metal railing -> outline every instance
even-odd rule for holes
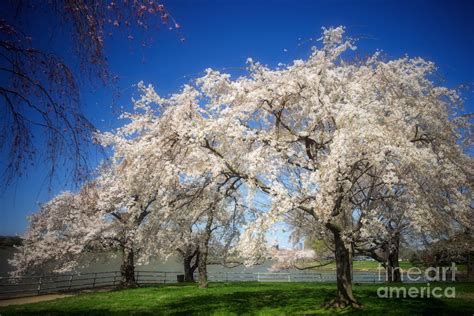
[[[29,296],[62,292],[66,292],[118,286],[121,280],[121,275],[119,271],[105,271],[105,272],[70,274],[47,275],[18,277],[0,277],[0,299],[5,298]],[[181,273],[177,272],[142,271],[136,271],[135,276],[136,280],[139,285],[153,284],[174,283],[178,282],[176,276]]]
[[[119,285],[121,280],[121,275],[119,271],[105,271],[105,272],[70,274],[64,274],[18,277],[0,277],[0,299],[66,292],[96,289],[107,287],[114,287]],[[212,272],[208,273],[208,280],[211,282],[245,282],[249,281],[258,282],[336,282],[336,272],[328,272],[307,271],[295,272],[291,272],[280,272],[276,273],[268,272]],[[182,275],[182,272],[171,271],[144,271],[140,270],[135,272],[135,277],[138,284],[142,285],[178,283],[178,275]],[[353,281],[357,283],[382,283],[385,281],[384,274],[380,275],[374,272],[354,271],[353,277]],[[197,281],[198,276],[194,275]]]

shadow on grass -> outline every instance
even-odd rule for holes
[[[263,313],[271,315],[276,314],[290,315],[295,314],[309,314],[314,315],[329,314],[378,315],[473,315],[473,302],[458,300],[443,300],[435,298],[379,298],[375,289],[356,289],[356,295],[365,307],[361,309],[329,310],[321,308],[324,302],[334,297],[336,290],[329,288],[307,288],[295,290],[275,289],[270,290],[249,292],[245,291],[239,291],[218,295],[214,294],[180,299],[164,305],[157,312],[173,311],[174,315],[205,314],[220,313],[224,312],[230,314],[248,314]]]
[[[276,290],[253,292],[238,292],[220,295],[213,295],[188,298],[183,298],[167,304],[155,312],[174,311],[173,315],[187,315],[220,313],[237,314],[237,315],[262,313],[270,315],[291,315],[295,314],[304,315],[340,314],[363,315],[457,315],[473,315],[468,309],[447,310],[445,303],[441,300],[432,298],[428,299],[385,299],[377,297],[375,291],[358,291],[357,295],[364,307],[360,309],[329,310],[322,308],[323,303],[334,297],[335,291],[331,289],[319,289],[311,290],[306,289],[302,290],[294,290],[287,292]]]
[[[218,313],[225,312],[231,314],[250,314],[267,311],[269,313],[279,311],[286,314],[290,314],[307,311],[319,306],[330,297],[334,295],[334,291],[329,289],[307,290],[297,290],[287,291],[274,289],[276,290],[271,290],[251,292],[238,292],[231,293],[206,295],[195,297],[184,298],[169,303],[165,305],[159,310],[155,310],[155,312],[173,311],[175,315],[180,315]]]
[[[453,311],[446,310],[446,304],[442,300],[434,298],[381,298],[377,296],[376,290],[360,290],[360,289],[355,292],[356,297],[361,301],[364,306],[363,310],[352,310],[350,314],[353,315],[403,315],[407,316],[416,315],[461,315]]]
[[[155,287],[148,287],[130,290],[105,293],[95,296],[86,296],[62,300],[39,307],[29,306],[22,308],[0,311],[7,314],[89,315],[117,314],[122,315],[137,314],[144,315],[207,315],[211,314],[226,315],[253,315],[257,314],[264,315],[331,315],[335,314],[370,315],[472,315],[473,309],[473,303],[471,299],[441,300],[432,298],[408,299],[386,299],[377,297],[377,286],[355,286],[355,294],[364,306],[362,310],[326,310],[321,308],[322,303],[335,296],[335,285],[313,284],[298,285],[292,284],[237,284],[211,284],[210,289],[197,289],[195,285],[170,285]]]
[[[151,311],[153,313],[167,313],[171,312],[176,315],[189,315],[218,313],[239,314],[254,314],[260,312],[271,314],[293,314],[299,312],[311,310],[320,305],[330,297],[334,295],[334,291],[330,289],[304,290],[293,290],[287,292],[283,290],[274,289],[261,291],[237,291],[230,293],[225,293],[221,294],[215,293],[190,297],[184,297],[164,304]]]
[[[112,306],[108,309],[98,303],[95,307],[89,302],[85,301],[75,304],[51,305],[40,308],[13,309],[4,311],[6,315],[13,314],[34,315],[38,314],[57,315],[103,315],[107,314],[122,315],[134,314],[147,315],[203,315],[216,314],[225,315],[230,314],[239,315],[243,314],[252,315],[258,313],[263,313],[269,315],[295,314],[310,310],[320,306],[326,299],[334,294],[334,289],[306,289],[288,290],[275,288],[269,289],[247,289],[243,287],[227,293],[221,293],[214,291],[221,289],[212,287],[208,289],[196,289],[194,293],[184,291],[173,297],[168,297],[164,303],[145,301],[141,307],[134,306],[133,304],[123,305],[119,308]],[[167,291],[174,292],[187,287],[185,286],[168,286],[165,290],[161,287],[153,288],[147,288],[149,297],[166,295]],[[130,298],[135,297],[139,298],[141,296],[136,294],[131,289]],[[115,303],[119,303],[121,299],[117,299]],[[117,290],[109,293],[119,293]]]

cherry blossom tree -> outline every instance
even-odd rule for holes
[[[315,48],[309,58],[274,70],[249,60],[250,75],[234,79],[230,75],[211,70],[193,86],[185,86],[182,91],[165,100],[157,100],[169,107],[163,115],[171,117],[165,133],[172,133],[186,150],[193,153],[187,172],[194,174],[207,170],[212,174],[223,174],[231,181],[242,184],[241,190],[246,193],[246,204],[252,206],[252,199],[259,194],[266,194],[271,202],[270,208],[259,213],[242,234],[239,249],[250,265],[258,254],[266,251],[265,233],[288,213],[304,212],[313,218],[318,228],[330,234],[334,242],[337,273],[338,295],[331,305],[342,306],[360,306],[352,292],[351,259],[354,252],[354,241],[367,238],[384,231],[384,223],[380,215],[387,210],[383,202],[397,198],[396,193],[400,188],[407,192],[405,210],[408,221],[418,230],[429,229],[442,218],[442,212],[434,216],[432,208],[442,196],[437,190],[429,190],[433,183],[450,193],[444,197],[443,209],[461,220],[470,217],[470,190],[466,190],[472,162],[463,152],[459,142],[469,138],[470,126],[469,117],[456,115],[460,99],[456,92],[433,82],[430,75],[435,69],[433,64],[420,58],[403,58],[385,61],[377,53],[363,61],[347,63],[342,58],[355,48],[353,41],[344,37],[344,27],[324,29],[322,38],[323,48]],[[452,157],[462,157],[466,164],[458,165]],[[153,91],[148,90],[148,100],[155,98]],[[207,169],[201,167],[206,163],[213,164]]]
[[[73,270],[86,259],[93,262],[96,252],[107,252],[112,255],[118,251],[122,259],[120,270],[122,276],[121,287],[136,287],[135,269],[136,263],[147,262],[154,254],[154,229],[160,228],[156,210],[159,206],[158,200],[159,196],[158,190],[153,190],[153,186],[142,187],[138,185],[146,182],[137,181],[136,174],[130,174],[122,164],[103,168],[100,176],[93,182],[89,183],[78,193],[62,193],[43,206],[40,211],[32,216],[29,227],[24,237],[25,241],[19,249],[11,263],[16,269],[13,275],[18,275],[47,270],[61,272]],[[141,180],[159,184],[156,174],[148,173],[149,177],[141,176]]]
[[[406,244],[414,243],[421,240],[450,239],[472,226],[472,209],[470,205],[472,186],[472,162],[465,154],[457,155],[451,152],[452,156],[447,161],[438,161],[441,170],[437,176],[427,181],[424,175],[417,175],[423,178],[417,180],[423,195],[431,197],[427,201],[430,208],[431,224],[425,223],[420,230],[419,221],[413,220],[407,210],[413,201],[409,193],[409,186],[399,186],[395,192],[397,198],[385,201],[382,205],[384,209],[379,217],[384,224],[385,233],[372,236],[372,238],[355,244],[356,249],[371,256],[385,265],[387,270],[388,282],[401,282],[399,263],[399,253],[400,243],[403,238]],[[452,165],[458,166],[457,171],[463,176],[457,180],[451,176],[451,182],[448,187],[444,181],[438,180],[450,177],[449,172]],[[455,195],[459,195],[464,198],[463,209],[454,211],[451,207],[456,207],[452,202],[457,200],[451,197]]]
[[[135,175],[126,174],[125,167],[121,166],[120,170],[111,170],[101,176],[98,182],[99,187],[97,199],[98,207],[113,227],[114,234],[113,239],[116,243],[116,247],[121,251],[122,255],[121,273],[122,277],[122,286],[127,287],[132,287],[136,286],[135,274],[135,267],[138,259],[143,262],[148,261],[151,256],[147,246],[149,242],[153,239],[150,223],[153,223],[158,213],[152,211],[159,206],[158,200],[159,194],[157,190],[153,191],[154,186],[151,185],[145,188],[139,185],[146,182],[136,181]],[[153,177],[153,174],[146,174],[150,177],[144,175],[141,180],[150,180],[149,184],[159,183],[157,179]]]
[[[193,269],[199,269],[200,287],[207,287],[207,263],[211,244],[221,249],[229,249],[229,245],[238,237],[238,228],[243,219],[242,209],[237,202],[237,191],[239,184],[235,181],[230,181],[223,169],[209,160],[202,147],[193,143],[191,139],[180,134],[186,121],[190,114],[174,104],[186,104],[188,96],[183,99],[176,95],[168,99],[162,98],[150,87],[140,84],[139,86],[143,93],[141,98],[134,101],[135,113],[124,113],[123,118],[130,121],[115,131],[96,135],[98,140],[103,146],[112,145],[113,153],[112,162],[118,166],[111,173],[102,177],[108,196],[98,197],[105,210],[110,205],[119,204],[112,209],[122,209],[131,203],[126,201],[132,197],[140,206],[152,200],[156,205],[146,221],[147,237],[140,241],[143,253],[165,257],[177,252],[184,257],[186,279],[191,281]],[[126,179],[116,179],[117,175],[122,176]],[[146,202],[139,202],[143,197]]]
[[[99,251],[108,247],[111,241],[106,241],[106,238],[98,238],[97,231],[109,234],[109,225],[100,217],[96,204],[96,197],[92,186],[86,186],[78,193],[65,192],[60,194],[47,203],[41,206],[40,210],[29,218],[30,223],[27,231],[24,235],[22,245],[18,247],[14,257],[10,262],[17,270],[11,272],[13,276],[42,272],[46,269],[56,272],[70,271],[78,265],[84,253]]]
[[[202,192],[197,196],[181,196],[173,206],[174,214],[168,218],[168,222],[158,233],[160,239],[164,240],[163,245],[159,248],[160,256],[165,257],[177,253],[183,262],[184,282],[194,282],[194,273],[199,267],[199,281],[201,287],[207,287],[207,267],[209,263],[226,265],[229,253],[239,236],[239,231],[244,221],[243,209],[236,203],[235,199],[226,197],[217,192],[208,197],[209,192]]]
[[[271,69],[249,59],[249,75],[236,78],[211,70],[193,85],[185,85],[181,91],[166,98],[159,96],[151,86],[139,85],[143,96],[134,102],[135,112],[123,114],[131,121],[116,131],[96,136],[102,145],[113,145],[112,172],[98,181],[105,193],[99,199],[100,209],[116,218],[126,216],[124,223],[132,223],[126,245],[139,246],[144,257],[159,253],[163,238],[155,238],[164,227],[182,229],[182,239],[177,237],[173,250],[190,240],[189,223],[196,222],[200,237],[198,266],[201,287],[207,286],[207,258],[214,228],[219,222],[228,223],[232,209],[245,209],[247,222],[235,248],[249,265],[268,253],[267,233],[278,223],[290,219],[293,227],[328,237],[334,249],[337,279],[337,297],[327,304],[334,306],[360,306],[352,291],[352,257],[361,243],[375,243],[376,236],[390,240],[390,223],[402,209],[403,221],[415,232],[429,231],[439,225],[448,231],[459,225],[469,225],[472,215],[471,201],[472,159],[464,153],[462,142],[469,142],[471,126],[470,117],[456,113],[461,103],[456,91],[441,86],[432,79],[433,63],[417,58],[382,59],[379,53],[358,62],[344,61],[354,48],[354,41],[344,36],[344,27],[323,29],[322,48],[314,48],[310,58]],[[145,221],[136,222],[142,213],[148,216]],[[153,205],[150,214],[146,207],[151,200]],[[447,215],[454,220],[442,225]],[[265,206],[261,204],[262,195],[266,201]],[[187,225],[178,224],[184,219]]]

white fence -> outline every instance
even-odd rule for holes
[[[75,291],[93,289],[104,287],[113,287],[119,285],[121,278],[120,271],[108,271],[106,272],[51,275],[20,277],[16,278],[6,277],[0,277],[0,299],[5,298],[28,296],[52,293]],[[208,278],[210,282],[243,282],[247,281],[260,282],[336,282],[336,272],[328,271],[323,271],[319,272],[313,271],[294,271],[282,273],[258,272],[212,272],[208,273]],[[182,275],[182,272],[147,271],[135,271],[136,282],[140,285],[155,284],[178,283],[178,275]],[[385,274],[381,273],[365,271],[354,271],[353,280],[356,283],[381,283],[385,281]],[[405,282],[410,281],[405,278],[402,278]],[[421,279],[417,282],[423,282],[425,279]]]

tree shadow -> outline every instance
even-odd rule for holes
[[[365,289],[363,290],[356,290],[356,295],[361,301],[364,306],[370,307],[369,311],[359,310],[355,310],[351,312],[351,315],[365,315],[369,312],[374,315],[382,315],[387,313],[392,314],[396,313],[402,315],[458,315],[458,313],[453,311],[449,312],[446,307],[446,305],[442,300],[435,298],[382,298],[377,296],[376,290]],[[472,311],[471,313],[468,315],[472,315]]]
[[[319,308],[328,297],[333,297],[336,292],[332,289],[311,289],[289,290],[289,291],[274,289],[269,290],[249,292],[250,291],[237,291],[232,293],[203,295],[192,297],[185,297],[163,305],[152,312],[160,313],[168,311],[174,311],[173,315],[211,314],[214,312],[225,312],[231,314],[253,314],[260,311],[280,309],[286,314],[291,314]]]
[[[317,315],[321,314],[328,315],[338,314],[353,315],[472,315],[473,304],[469,297],[453,300],[430,298],[381,298],[377,296],[377,286],[354,287],[355,293],[363,305],[363,309],[326,310],[322,308],[324,302],[334,297],[336,293],[334,286],[321,284],[315,285],[307,284],[296,287],[276,284],[211,284],[209,289],[199,289],[195,286],[177,284],[147,288],[143,293],[140,289],[111,293],[111,297],[95,297],[93,302],[88,296],[72,304],[59,303],[34,309],[12,309],[14,315],[21,314],[35,315],[39,314],[56,315],[127,315],[131,314],[144,315],[206,315],[213,314],[226,315],[230,314],[239,315],[245,314],[286,315]],[[9,314],[7,310],[2,311],[5,315]],[[105,300],[108,305],[100,304]]]

